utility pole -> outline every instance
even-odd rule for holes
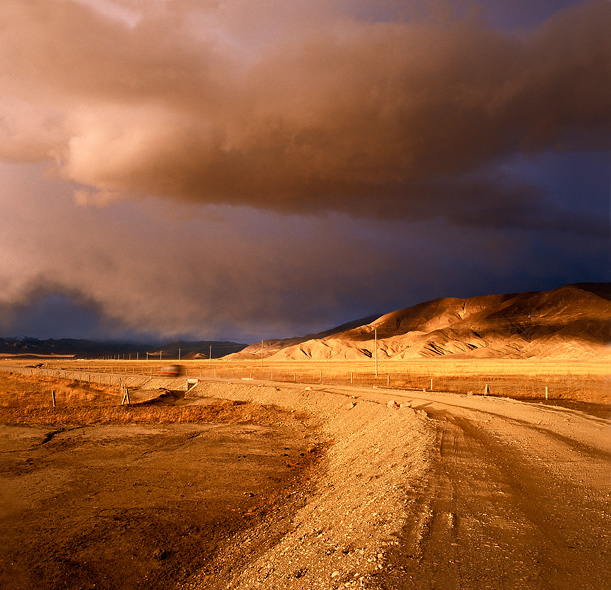
[[[212,354],[212,347],[210,344],[209,349],[209,366],[211,366]]]
[[[374,329],[374,353],[375,373],[376,378],[378,375],[378,367],[377,346],[377,329],[378,328]]]
[[[181,350],[179,347],[178,352],[178,360],[180,363],[181,354]]]
[[[263,368],[263,352],[264,342],[262,339],[261,344],[261,368]]]

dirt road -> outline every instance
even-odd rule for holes
[[[577,411],[487,397],[450,396],[438,393],[395,395],[396,400],[410,399],[413,408],[426,412],[436,431],[433,467],[417,489],[408,495],[408,518],[402,534],[402,542],[388,558],[387,568],[381,578],[381,587],[390,589],[457,588],[530,588],[603,589],[611,585],[611,422]],[[365,397],[383,400],[387,397],[364,393]]]
[[[450,589],[512,588],[608,589],[611,578],[611,420],[576,410],[499,398],[426,392],[408,392],[320,386],[311,388],[316,394],[377,404],[392,413],[405,411],[386,407],[389,400],[410,404],[422,421],[434,432],[428,467],[420,478],[405,486],[403,501],[403,527],[396,542],[383,543],[383,563],[367,564],[369,577],[343,573],[335,559],[338,576],[321,582],[326,572],[303,553],[300,563],[302,570],[317,571],[316,588],[368,587],[389,590],[437,588]],[[358,459],[331,461],[329,480],[347,480],[344,464]],[[282,570],[282,556],[266,555],[275,570]],[[398,443],[397,433],[390,430],[384,434],[389,447]],[[288,579],[286,588],[308,588],[308,583]],[[361,459],[361,465],[378,463],[377,455],[370,454]],[[287,403],[296,403],[286,393],[290,388],[297,393],[300,387],[283,387],[282,395]],[[376,498],[378,513],[384,513],[384,494]],[[247,576],[236,588],[247,587],[255,578]],[[323,519],[316,524],[318,528],[337,526]],[[268,584],[258,579],[258,587],[271,589],[277,580]],[[299,559],[299,551],[293,551],[293,560]],[[388,484],[398,481],[390,475]]]

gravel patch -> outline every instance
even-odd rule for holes
[[[377,574],[388,567],[387,554],[398,543],[397,536],[406,522],[406,493],[422,479],[430,464],[430,450],[434,442],[434,431],[424,414],[405,406],[359,400],[350,396],[326,391],[323,386],[306,388],[262,386],[231,383],[200,383],[190,394],[277,405],[306,413],[317,423],[317,434],[321,442],[331,443],[325,458],[314,473],[307,489],[294,490],[290,495],[291,510],[278,509],[249,530],[238,535],[219,552],[217,563],[226,563],[222,584],[203,571],[182,588],[193,589],[225,588],[230,589],[296,589],[377,588]]]

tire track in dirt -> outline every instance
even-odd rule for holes
[[[518,426],[508,419],[506,425],[512,435],[503,437],[485,428],[485,422],[465,417],[464,412],[443,408],[443,404],[429,404],[425,410],[437,427],[437,455],[432,472],[408,501],[410,518],[404,529],[402,543],[389,562],[381,587],[389,589],[462,588],[513,588],[598,589],[606,587],[611,576],[611,535],[609,531],[609,494],[596,493],[574,477],[572,471],[576,460],[574,447],[570,452],[553,436],[539,432],[562,458],[556,458],[552,467],[543,457],[537,461],[520,447],[521,430],[529,429],[528,425]],[[582,470],[586,481],[587,464],[585,460]]]

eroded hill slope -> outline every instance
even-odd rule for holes
[[[464,299],[456,298],[442,298],[386,314],[366,324],[328,335],[302,340],[274,341],[262,354],[275,359],[335,359],[356,360],[371,357],[377,347],[378,358],[414,358],[452,355],[482,357],[526,358],[535,357],[558,358],[594,358],[611,355],[611,284],[590,284],[568,285],[552,291],[482,296]],[[244,349],[243,357],[261,354],[261,344]]]

